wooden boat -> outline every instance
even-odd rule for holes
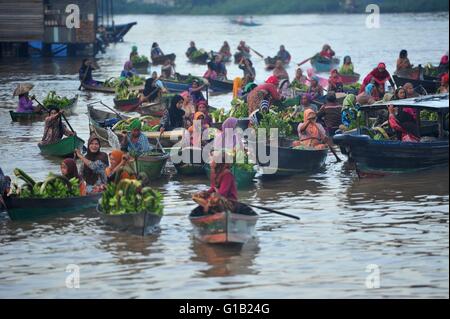
[[[95,209],[99,199],[101,198],[101,194],[93,194],[85,196],[60,199],[24,199],[17,197],[10,197],[6,198],[7,211],[10,218],[15,221],[18,220],[34,219],[47,216],[57,216],[81,211],[89,209]]]
[[[235,64],[239,64],[243,57],[246,56],[248,57],[246,58],[251,58],[251,54],[248,54],[244,55],[244,53],[237,51],[234,55],[234,62]]]
[[[145,212],[133,213],[118,215],[113,215],[105,214],[101,209],[100,205],[97,205],[97,212],[104,223],[120,231],[123,231],[143,236],[154,232],[158,227],[162,218],[162,216],[155,214],[151,212]]]
[[[154,155],[152,154],[139,157],[136,162],[137,172],[140,173],[145,173],[150,180],[156,179],[161,176],[169,158],[170,158],[170,154],[166,153],[161,153],[155,152]]]
[[[149,61],[145,61],[147,62],[133,63],[133,65],[134,69],[140,74],[147,74],[149,73],[149,69],[150,63]]]
[[[261,151],[259,148],[260,146],[253,141],[249,141],[249,144],[251,152],[256,152],[257,163],[263,176],[290,176],[294,174],[300,174],[316,172],[324,166],[328,153],[328,149],[321,150],[311,149],[313,150],[295,149],[291,147],[293,141],[288,139],[283,138],[280,139],[278,147],[269,145],[265,145],[266,149],[264,154],[278,154],[277,161],[271,162],[267,162],[268,159],[263,159],[258,156]]]
[[[340,74],[340,76],[342,80],[344,85],[346,85],[353,84],[358,82],[360,78],[360,74],[356,73],[355,73],[351,75],[346,75]]]
[[[206,52],[204,52],[200,55],[198,55],[194,57],[192,57],[192,55],[188,57],[189,62],[196,64],[206,64],[209,58],[209,54]]]
[[[282,60],[276,57],[268,57],[264,60],[266,67],[266,69],[269,70],[273,70],[275,67],[276,66],[276,62],[280,60],[280,61]],[[284,67],[288,67],[289,66],[289,62],[283,61],[283,65]]]
[[[85,142],[77,136],[70,136],[62,139],[56,143],[47,145],[38,145],[42,154],[44,155],[62,157],[73,156],[74,151],[77,149],[81,149]]]
[[[229,80],[209,80],[209,84],[210,84],[209,88],[215,93],[229,93],[233,91],[233,81]]]
[[[152,57],[152,64],[155,65],[162,65],[168,60],[169,60],[173,63],[174,63],[176,59],[176,55],[172,53],[173,54],[164,55],[162,56]]]
[[[177,174],[186,176],[203,175],[205,174],[204,167],[204,163],[202,155],[202,148],[187,147],[179,149],[176,157],[172,156],[175,154],[171,153],[171,159],[177,171]]]
[[[105,122],[109,120],[117,119],[118,122],[121,118],[116,114],[98,109],[95,109],[92,105],[88,105],[88,113],[90,128],[90,132],[94,134],[99,137],[103,145],[109,146],[109,144],[107,127],[113,128],[112,127],[113,124],[109,126],[105,125]],[[128,116],[122,116],[122,119],[128,118]]]
[[[143,103],[136,111],[140,114],[145,115],[149,115],[157,117],[162,117],[167,107],[166,105],[165,105],[161,102],[155,102],[151,103]]]
[[[249,207],[244,205],[240,205],[238,214],[227,211],[213,214],[204,215],[203,208],[200,206],[193,210],[189,216],[190,221],[194,228],[194,237],[203,242],[213,244],[227,244],[242,245],[244,244],[255,235],[255,227],[259,216]]]
[[[123,42],[123,39],[126,34],[130,31],[133,26],[137,25],[137,22],[133,22],[131,23],[123,24],[110,26],[106,28],[106,30],[110,39],[115,43],[119,42]]]
[[[239,19],[230,19],[230,23],[240,25],[240,26],[253,27],[261,26],[263,24],[252,21],[247,21]]]
[[[257,172],[255,171],[249,172],[251,171],[244,170],[235,165],[231,166],[231,171],[234,177],[235,177],[236,185],[238,189],[246,189],[250,187],[254,184],[254,180]],[[204,168],[204,173],[206,173],[207,177],[210,178],[211,170],[210,165],[205,163]]]
[[[140,99],[139,98],[135,98],[124,100],[119,100],[115,98],[114,101],[115,108],[123,112],[132,112],[136,111],[139,107],[140,103]]]
[[[177,74],[177,79],[161,79],[165,87],[171,92],[181,92],[188,91],[191,85],[189,80],[190,76],[186,75]],[[216,93],[227,93],[232,92],[233,88],[233,81],[229,80],[208,80],[209,84],[209,89]],[[196,77],[200,79],[203,77]]]
[[[333,137],[334,143],[340,146],[342,153],[348,156],[349,160],[356,162],[358,168],[362,171],[369,172],[394,173],[428,168],[441,165],[448,165],[449,155],[449,141],[444,132],[445,128],[448,128],[445,118],[449,111],[449,103],[448,94],[447,94],[400,100],[360,107],[366,120],[366,126],[369,127],[369,112],[379,109],[385,109],[391,104],[397,107],[408,107],[437,113],[439,119],[434,127],[428,122],[423,123],[420,130],[422,135],[426,134],[432,138],[427,141],[415,142],[404,142],[397,140],[374,140],[365,133],[365,127],[360,127],[355,131],[344,134],[338,134]]]
[[[115,94],[115,88],[113,87],[106,87],[105,88],[104,83],[105,82],[97,81],[98,85],[89,85],[85,83],[81,83],[82,88],[86,91],[99,92],[107,94]],[[144,85],[128,88],[132,91],[134,91],[143,92],[144,88]]]
[[[48,116],[48,113],[44,111],[38,112],[29,113],[19,112],[9,111],[12,121],[13,122],[25,122],[40,121],[45,120],[45,117]],[[68,107],[64,108],[64,114],[67,116],[73,114],[73,110],[74,110],[78,102],[78,95],[75,96],[75,97],[71,99],[71,103]]]
[[[209,53],[210,60],[213,61],[215,60],[216,56],[217,56],[221,53],[218,52],[212,51]],[[232,60],[231,54],[230,56],[226,56],[222,55],[222,61],[223,63],[227,63],[231,62],[231,58]]]
[[[161,79],[162,82],[169,92],[174,93],[181,93],[185,91],[188,91],[191,85],[191,83],[189,83],[183,82],[178,79]]]
[[[397,86],[403,86],[408,82],[412,84],[415,88],[420,86],[424,88],[429,94],[433,94],[436,93],[439,88],[440,88],[441,84],[439,80],[415,80],[413,79],[400,77],[396,75],[393,75],[393,79]]]
[[[340,60],[337,58],[332,58],[334,59],[328,61],[324,59],[320,59],[314,58],[312,59],[311,60],[311,64],[315,72],[322,73],[320,72],[328,73],[339,66]]]

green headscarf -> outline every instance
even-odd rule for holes
[[[356,96],[353,94],[348,94],[345,98],[343,102],[343,109],[347,109],[354,108],[355,106],[356,100]]]
[[[133,46],[132,48],[132,52],[134,53],[138,52],[138,47],[137,46]]]
[[[132,130],[137,129],[141,130],[142,126],[141,121],[138,119],[134,119],[130,124],[129,129]]]

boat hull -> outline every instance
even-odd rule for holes
[[[166,165],[170,155],[165,153],[165,154],[150,156],[143,156],[138,158],[136,162],[137,169],[138,173],[145,173],[150,180],[159,178],[162,174]]]
[[[60,140],[60,141],[54,144],[44,145],[39,145],[40,150],[41,154],[51,156],[62,157],[73,156],[73,154],[76,149],[80,149],[84,145],[84,141],[76,136],[70,136]]]
[[[114,102],[115,108],[123,112],[132,112],[136,111],[139,107],[140,103],[140,99],[138,98],[134,98],[132,99],[124,100],[120,100],[114,99]]]
[[[250,239],[255,236],[255,227],[258,219],[258,215],[254,211],[247,207],[248,214],[237,214],[229,212],[224,212],[205,215],[202,214],[203,208],[198,207],[192,211],[189,218],[194,228],[194,237],[203,242],[211,244],[238,244],[243,245]]]
[[[10,111],[10,114],[12,122],[26,122],[41,121],[45,120],[45,119],[48,114],[45,112],[40,112],[26,113]],[[77,96],[70,101],[72,101],[70,105],[68,107],[64,108],[64,113],[67,117],[68,116],[72,115],[75,108],[78,102],[78,96]]]
[[[323,73],[327,73],[334,69],[338,67],[340,62],[339,59],[332,59],[331,61],[327,63],[322,61],[312,60],[311,59],[311,64],[315,72]]]
[[[155,65],[163,65],[168,59],[173,63],[174,63],[176,59],[176,55],[174,54],[168,54],[170,55],[166,55],[155,57],[152,58],[152,64]]]
[[[101,194],[94,194],[91,195],[79,197],[60,199],[25,199],[10,197],[6,199],[6,202],[8,214],[11,220],[25,220],[51,216],[57,216],[89,209],[95,209],[99,199],[101,198]]]
[[[397,86],[404,86],[407,82],[411,83],[414,87],[417,87],[422,86],[429,94],[433,94],[437,92],[437,91],[440,87],[440,81],[426,80],[416,80],[408,78],[400,77],[394,74],[393,79]]]

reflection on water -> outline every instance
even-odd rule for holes
[[[240,201],[300,216],[300,221],[258,210],[257,239],[236,251],[194,242],[188,215],[195,206],[191,199],[192,194],[210,187],[207,177],[179,177],[171,165],[162,179],[152,185],[164,194],[165,215],[161,222],[161,231],[151,236],[141,237],[117,232],[103,224],[95,214],[80,214],[27,222],[12,222],[0,213],[0,297],[47,298],[274,298],[448,298],[449,204],[448,168],[370,179],[360,179],[343,163],[336,164],[331,154],[322,170],[313,174],[274,179],[257,179],[251,188],[239,191]],[[283,42],[296,60],[301,61],[312,55],[326,42],[331,43],[341,57],[350,53],[357,72],[365,74],[383,59],[392,71],[400,49],[408,49],[412,63],[437,62],[448,47],[448,14],[405,15],[383,15],[381,29],[365,29],[365,15],[336,15],[268,16],[263,27],[244,30],[231,28],[226,17],[202,17],[202,23],[195,17],[169,17],[173,23],[166,24],[168,17],[148,16],[118,16],[116,23],[135,20],[139,23],[126,37],[128,42],[116,44],[96,60],[100,68],[93,75],[100,80],[119,75],[133,44],[138,45],[141,54],[149,54],[151,42],[159,42],[165,51],[177,54],[177,71],[181,73],[203,74],[206,67],[187,63],[184,53],[191,38],[207,50],[218,49],[224,40],[228,40],[233,49],[242,38],[265,55],[273,55]],[[80,59],[59,59],[0,60],[0,165],[4,172],[11,175],[14,168],[19,167],[36,179],[43,179],[50,171],[59,172],[59,159],[42,157],[37,146],[43,134],[43,121],[27,125],[11,122],[8,111],[16,108],[17,100],[11,97],[17,83],[27,81],[35,84],[33,92],[41,101],[50,90],[66,96],[81,95],[75,113],[67,118],[81,138],[87,140],[89,136],[87,103],[101,99],[107,105],[113,106],[113,95],[79,91],[78,70]],[[65,287],[67,264],[80,265],[82,290],[70,290]],[[366,266],[377,263],[381,270],[381,289],[365,289]],[[232,95],[210,96],[211,106],[229,108]],[[264,69],[264,60],[253,56],[259,83],[271,74]],[[235,64],[227,64],[230,79],[242,74]],[[180,36],[182,30],[190,30],[190,36]],[[366,39],[379,44],[369,48]],[[295,69],[293,64],[287,71],[293,76]],[[301,34],[303,41],[291,41]],[[418,41],[409,41],[412,32]],[[436,34],[446,35],[436,42]]]

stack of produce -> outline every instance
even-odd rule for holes
[[[228,117],[242,118],[247,118],[249,117],[248,104],[243,101],[243,100],[236,98],[231,101],[232,108],[228,115]]]
[[[152,116],[143,116],[141,117],[135,117],[120,121],[115,125],[114,124],[113,130],[124,131],[130,131],[130,125],[133,120],[137,118],[141,121],[141,131],[146,132],[155,132],[159,130],[160,124],[160,120]]]
[[[51,91],[51,93],[50,91],[45,99],[44,98],[43,104],[46,108],[53,107],[57,107],[61,109],[67,108],[67,107],[71,105],[72,101],[66,97],[57,96],[55,91]]]
[[[149,59],[144,55],[140,55],[142,56],[133,56],[131,60],[134,65],[143,64],[149,63]]]

